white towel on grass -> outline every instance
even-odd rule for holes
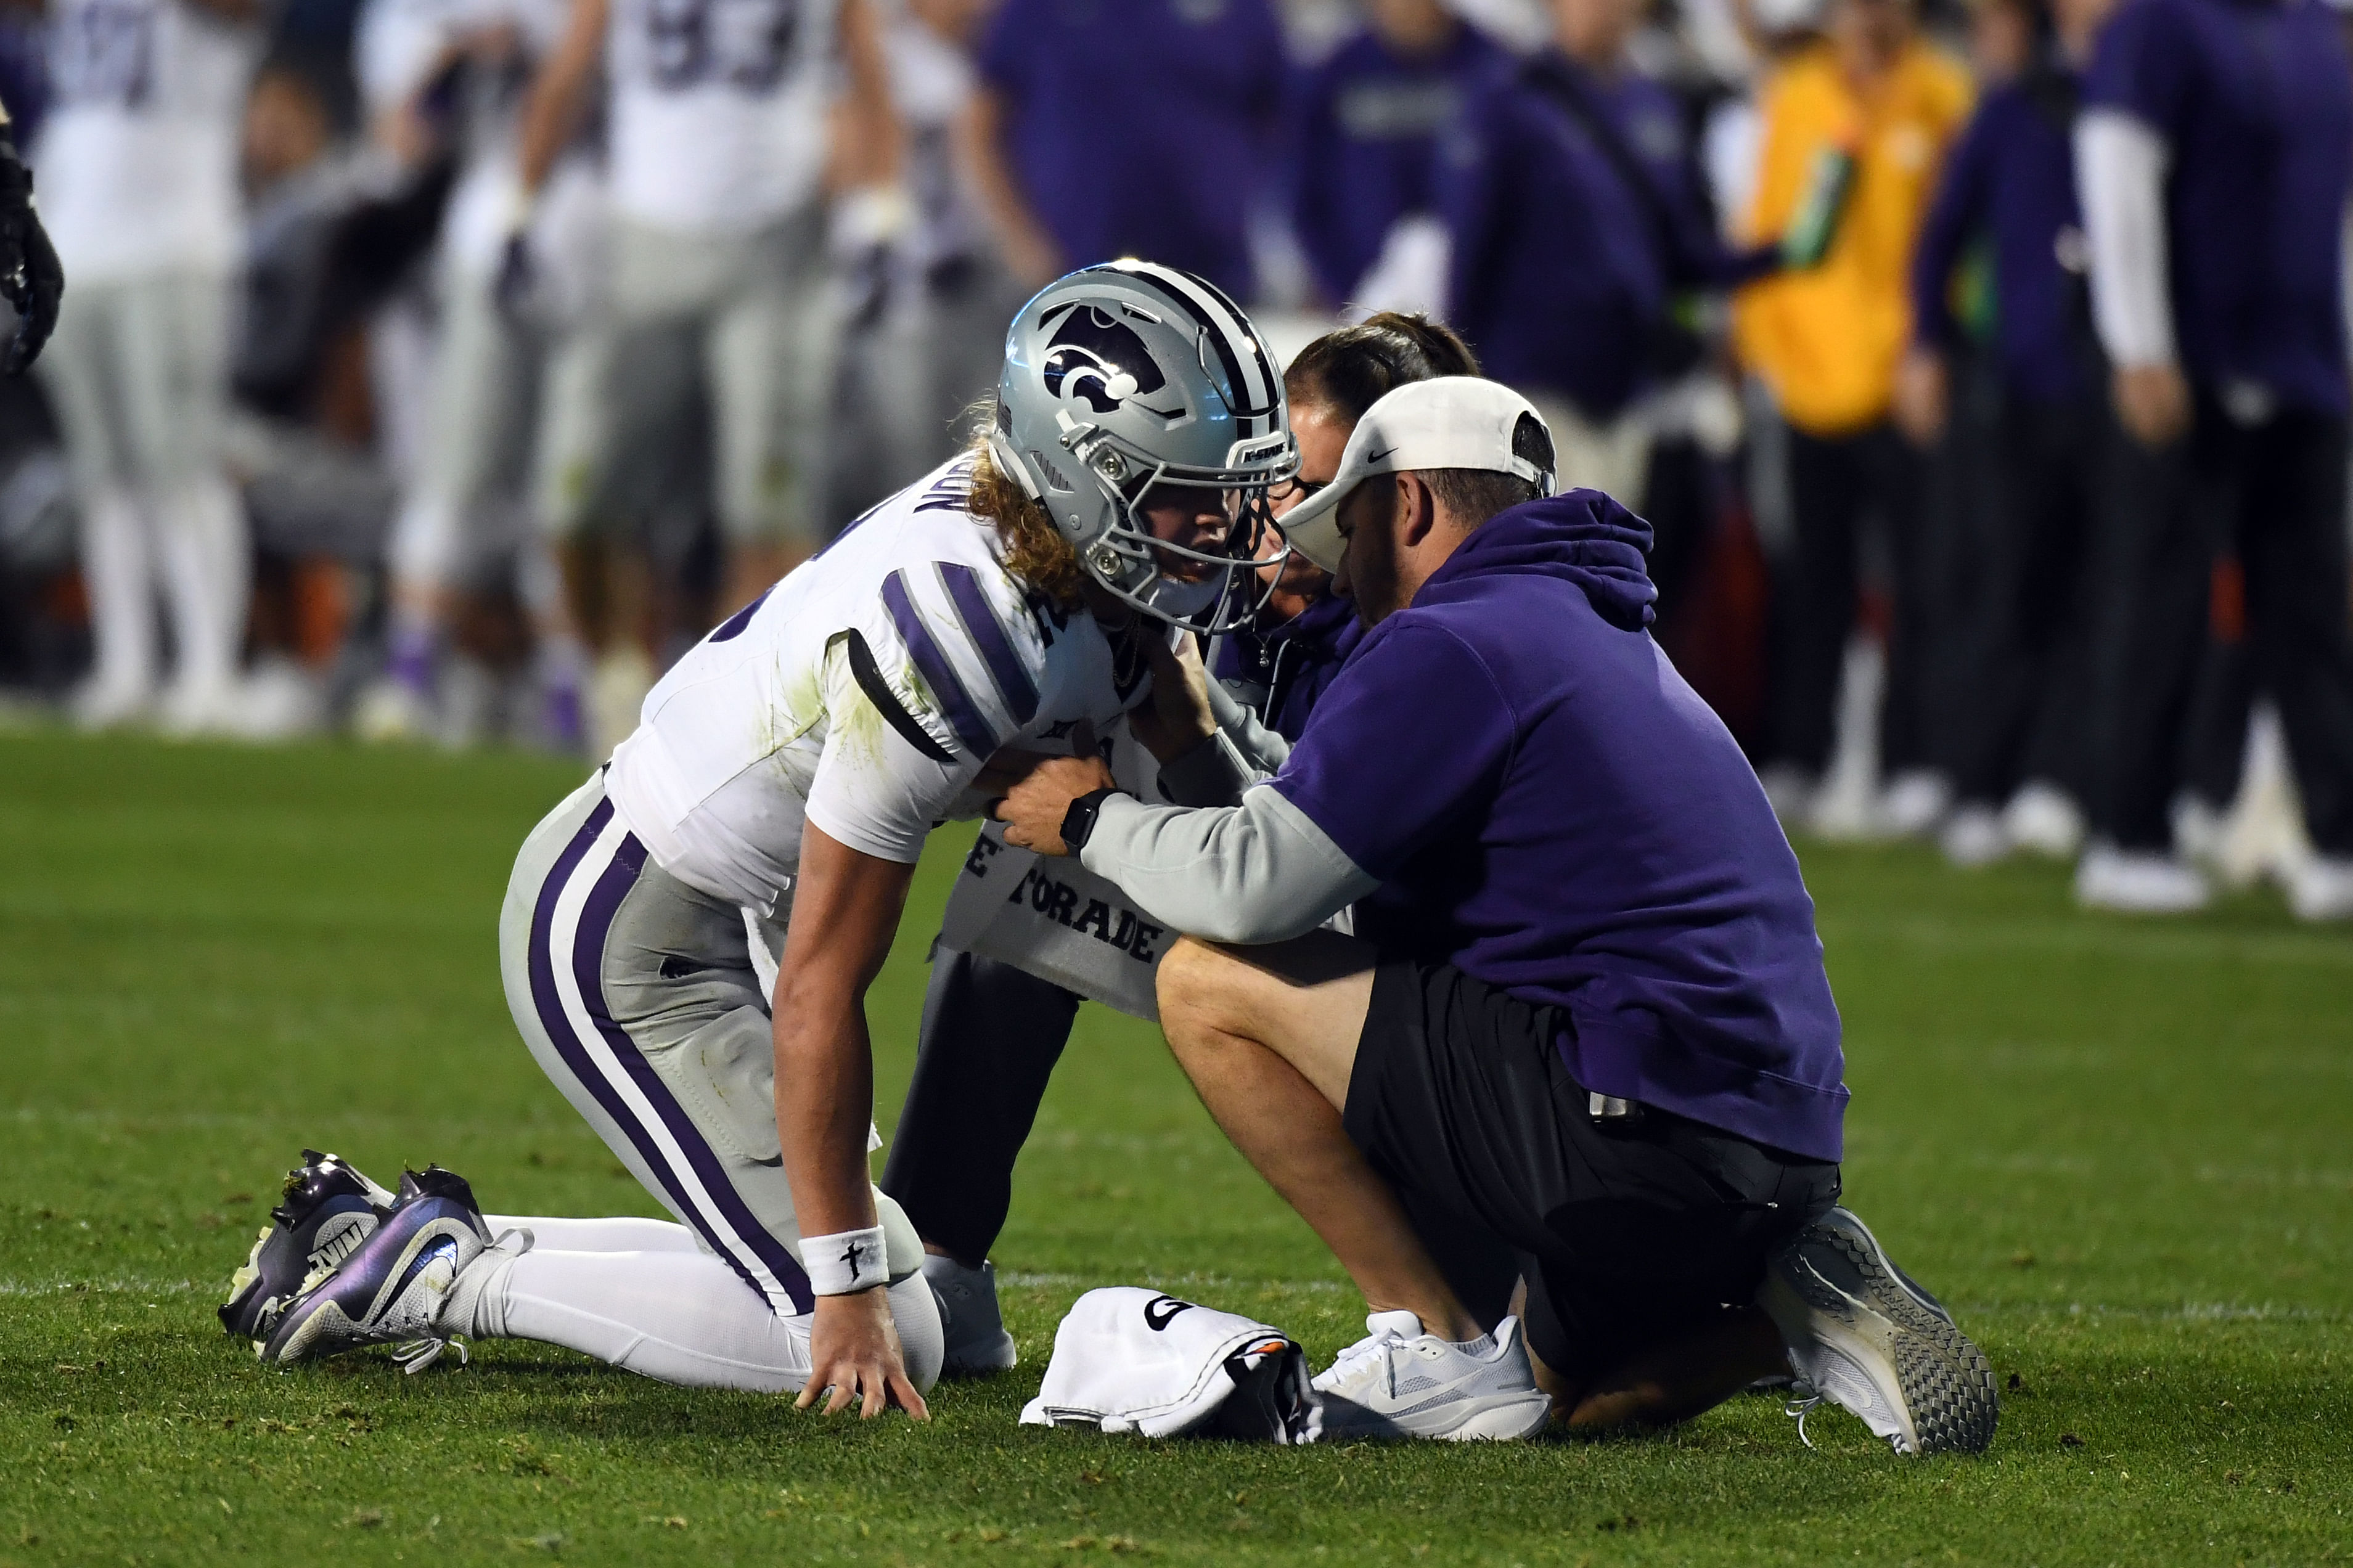
[[[1321,1426],[1301,1346],[1272,1326],[1141,1288],[1110,1288],[1087,1292],[1060,1323],[1039,1394],[1021,1411],[1021,1424],[1089,1427],[1155,1437],[1187,1434],[1299,1444],[1314,1441]]]

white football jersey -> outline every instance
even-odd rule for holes
[[[35,156],[42,216],[69,279],[102,282],[189,269],[225,274],[237,262],[241,241],[237,163],[240,121],[260,37],[257,27],[226,22],[181,0],[53,0],[47,58],[56,96]]]
[[[744,233],[767,226],[816,200],[827,152],[826,113],[839,36],[837,0],[612,0],[608,56],[612,86],[608,155],[614,211],[645,226],[683,233]]]
[[[1037,750],[1063,750],[1077,721],[1105,731],[1149,690],[1144,660],[1119,658],[1090,614],[1061,611],[1005,571],[996,528],[966,510],[971,458],[955,459],[873,509],[832,544],[691,648],[647,696],[638,728],[615,750],[606,786],[618,814],[667,871],[707,893],[773,915],[797,867],[804,820],[861,853],[913,863],[932,826],[953,816],[976,816],[982,804],[966,787],[997,748],[1025,739]]]

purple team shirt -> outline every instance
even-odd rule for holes
[[[1307,717],[1361,639],[1364,630],[1351,601],[1330,593],[1312,603],[1294,618],[1269,631],[1246,630],[1219,639],[1213,673],[1222,681],[1258,687],[1264,692],[1262,723],[1293,743],[1303,731]]]
[[[1252,280],[1246,216],[1268,174],[1283,67],[1282,35],[1266,0],[1006,0],[982,41],[978,62],[984,79],[1004,99],[1008,161],[1030,206],[1074,268],[1133,255],[1203,275],[1236,297],[1247,298]]]
[[[1440,133],[1459,115],[1468,83],[1495,75],[1506,62],[1501,48],[1469,25],[1458,25],[1453,39],[1432,56],[1412,58],[1398,56],[1376,35],[1366,31],[1346,43],[1322,65],[1301,74],[1286,102],[1286,169],[1293,223],[1324,299],[1335,305],[1346,302],[1379,253],[1388,230],[1400,218],[1439,207],[1435,164]]]
[[[1571,1075],[1588,1090],[1627,1097],[1808,1158],[1840,1159],[1846,1098],[1840,1027],[1800,869],[1755,775],[1725,726],[1675,671],[1646,631],[1655,591],[1642,570],[1650,528],[1600,492],[1582,489],[1508,510],[1477,529],[1405,608],[1371,630],[1321,700],[1273,784],[1383,887],[1356,906],[1356,932],[1391,955],[1446,963],[1521,998],[1563,1006],[1569,1024],[1558,1045]]]
[[[1722,243],[1702,195],[1677,102],[1662,86],[1630,68],[1605,79],[1555,50],[1484,79],[1465,113],[1441,142],[1443,210],[1454,240],[1447,319],[1479,352],[1486,374],[1517,388],[1565,396],[1590,419],[1613,419],[1651,386],[1653,356],[1672,295],[1680,290],[1731,287],[1764,275],[1778,264],[1776,247],[1733,251]],[[1593,130],[1605,126],[1624,155],[1611,156]]]
[[[2177,340],[2187,372],[2205,384],[2242,379],[2262,384],[2285,405],[2341,416],[2348,406],[2341,271],[2341,222],[2353,173],[2353,82],[2336,13],[2315,0],[2128,0],[2104,29],[2085,81],[2084,106],[2120,110],[2156,130],[2168,142],[2168,224]]]
[[[1915,336],[1946,350],[1957,346],[1960,334],[1948,303],[1952,276],[1966,247],[1984,233],[1991,241],[1999,355],[2009,392],[2027,403],[2055,404],[2105,392],[2090,374],[2091,342],[2084,273],[2062,264],[2062,237],[2073,232],[2073,253],[2080,258],[2083,246],[2070,130],[2079,85],[2074,74],[2054,66],[2040,66],[2020,80],[1997,88],[1983,98],[1948,158],[1915,253],[1913,289]]]

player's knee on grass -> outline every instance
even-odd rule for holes
[[[921,1272],[923,1248],[920,1234],[899,1203],[878,1187],[872,1190],[879,1222],[885,1234],[887,1276],[892,1283]]]
[[[919,1273],[888,1286],[892,1311],[908,1377],[919,1392],[928,1396],[936,1384],[944,1362],[945,1329],[936,1295],[925,1277]]]
[[[936,1296],[922,1270],[923,1247],[916,1229],[898,1203],[878,1188],[873,1191],[879,1222],[885,1232],[886,1262],[892,1314],[909,1376],[919,1391],[928,1395],[938,1378],[944,1362],[945,1329]]]

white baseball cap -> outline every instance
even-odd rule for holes
[[[1297,551],[1326,572],[1337,573],[1346,543],[1335,523],[1339,506],[1358,483],[1376,475],[1448,468],[1510,473],[1536,486],[1539,496],[1554,493],[1554,473],[1514,453],[1514,437],[1523,416],[1544,422],[1527,399],[1499,383],[1477,377],[1451,376],[1410,383],[1389,391],[1364,414],[1347,441],[1335,479],[1326,486],[1277,520],[1277,525]]]

